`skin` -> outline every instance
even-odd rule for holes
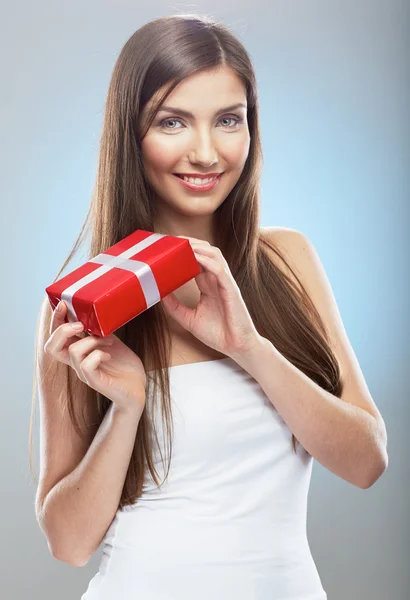
[[[182,116],[176,112],[162,111],[157,114],[149,130],[141,142],[143,162],[147,177],[154,191],[158,214],[154,231],[176,236],[181,235],[207,241],[214,246],[214,213],[236,184],[243,170],[249,152],[250,138],[247,120],[246,91],[242,82],[231,68],[222,67],[197,73],[183,80],[165,100],[164,105],[186,110],[193,114],[193,118]],[[207,173],[224,172],[222,179],[213,190],[206,192],[197,192],[187,189],[172,173]],[[159,91],[142,111],[143,120],[153,104],[163,90]],[[229,111],[220,110],[241,102],[246,106]],[[236,123],[237,116],[242,122]]]

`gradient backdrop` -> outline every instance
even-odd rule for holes
[[[34,515],[35,486],[29,473],[27,453],[35,326],[45,287],[50,284],[71,249],[87,211],[93,186],[106,91],[116,57],[129,36],[146,21],[161,15],[192,12],[209,14],[225,22],[242,40],[254,61],[259,87],[264,158],[261,226],[278,225],[299,229],[313,241],[328,274],[348,334],[375,401],[385,418],[389,437],[389,469],[370,490],[359,490],[315,462],[309,499],[308,532],[312,553],[330,600],[408,600],[410,585],[409,400],[408,390],[409,346],[409,178],[410,102],[409,3],[404,1],[254,1],[179,3],[152,1],[149,11],[146,3],[121,0],[24,1],[3,4],[1,12],[2,67],[1,120],[1,256],[3,291],[1,362],[2,402],[0,520],[3,533],[0,551],[0,596],[6,600],[78,600],[98,567],[99,553],[83,568],[74,568],[51,557]],[[70,265],[70,271],[84,261],[84,248]],[[38,457],[38,412],[34,453]]]

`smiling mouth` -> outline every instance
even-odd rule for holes
[[[209,180],[204,182],[204,178],[198,178],[198,181],[189,181],[184,178],[184,176],[173,172],[173,175],[181,180],[183,187],[187,189],[192,191],[203,192],[207,192],[211,193],[219,184],[222,176],[224,172],[223,172],[215,176],[211,179],[205,178]]]
[[[211,176],[213,177],[205,176],[193,176],[195,175],[189,176],[190,179],[199,179],[202,181],[206,179],[211,179],[211,180],[215,179],[219,179],[223,173],[220,173],[216,176]],[[174,173],[172,174],[184,180],[184,177],[188,177],[177,173]]]

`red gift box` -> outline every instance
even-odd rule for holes
[[[137,230],[105,251],[46,288],[50,303],[53,310],[61,299],[67,304],[67,322],[82,321],[85,331],[96,336],[105,337],[149,308],[200,273],[200,268],[189,241],[182,238],[141,230]]]

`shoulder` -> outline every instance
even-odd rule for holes
[[[326,331],[329,344],[339,363],[343,385],[342,399],[363,409],[375,417],[380,426],[383,439],[387,439],[386,428],[380,413],[371,396],[353,348],[348,338],[341,316],[334,293],[322,262],[313,244],[305,234],[296,230],[277,227],[266,227],[259,232],[275,245],[280,246],[295,273],[298,277],[321,319]],[[272,253],[273,260],[277,260]]]
[[[282,254],[287,264],[273,252],[268,250],[270,256],[277,266],[299,287],[303,288],[318,311],[320,315],[335,318],[337,311],[333,292],[322,262],[314,245],[307,235],[298,230],[284,227],[266,227],[260,229],[260,234],[275,246]]]
[[[260,236],[272,244],[275,250],[266,245],[266,250],[273,263],[294,282],[300,288],[301,278],[304,279],[308,273],[306,271],[306,261],[311,260],[314,249],[311,243],[305,234],[296,229],[276,226],[260,228]]]
[[[298,230],[291,228],[275,226],[269,227],[260,227],[260,235],[269,241],[274,243],[275,246],[278,245],[288,253],[297,245],[302,243],[308,239],[303,233]]]
[[[344,334],[339,312],[331,285],[321,260],[313,244],[306,234],[295,229],[280,227],[265,227],[260,232],[274,247],[279,249],[284,261],[269,249],[267,251],[272,260],[292,282],[309,300],[318,314],[330,338],[333,348],[338,344],[337,338]]]

